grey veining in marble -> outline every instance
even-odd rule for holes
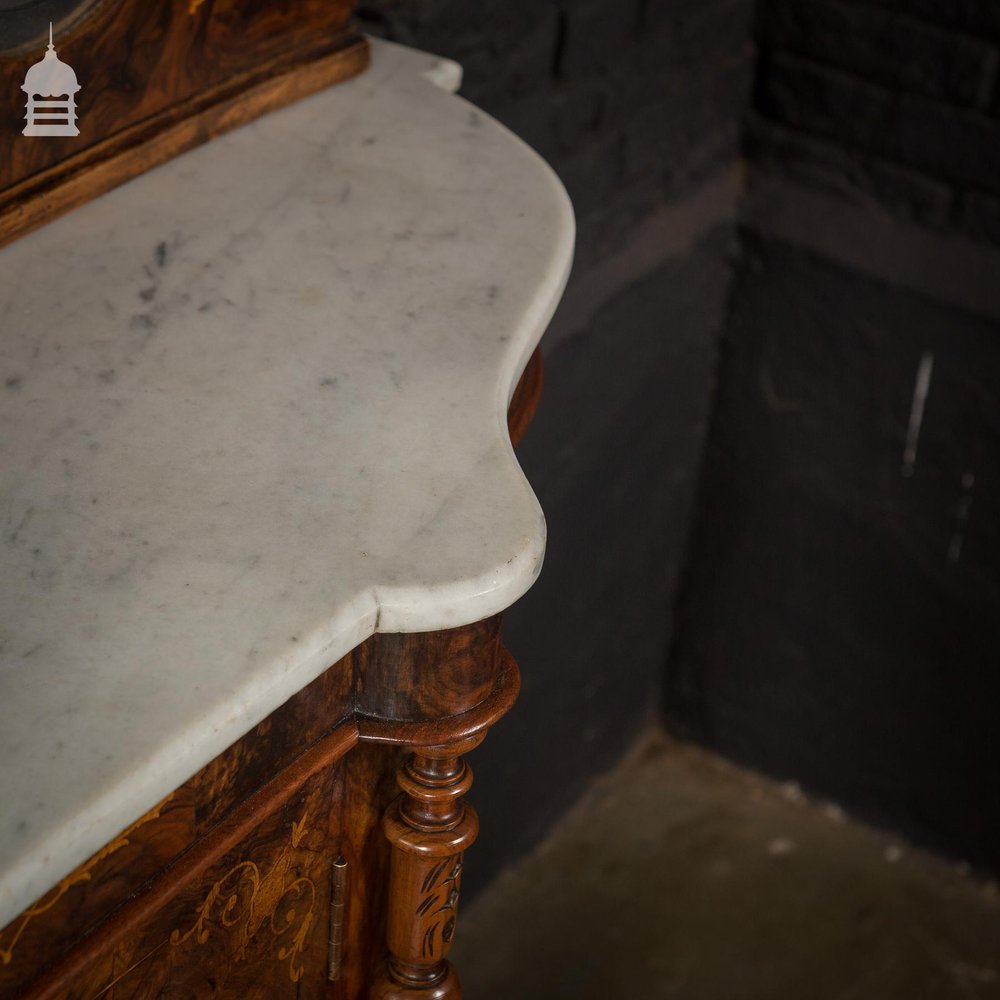
[[[505,411],[514,383],[558,301],[570,266],[574,220],[564,191],[545,163],[504,128],[431,80],[457,82],[455,71],[405,49],[377,43],[369,73],[264,118],[158,168],[0,252],[0,928],[55,882],[371,633],[451,627],[483,618],[510,605],[533,583],[544,553],[544,520],[505,435]]]

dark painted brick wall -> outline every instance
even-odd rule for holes
[[[987,870],[1000,871],[1000,750],[994,713],[1000,694],[1000,334],[997,321],[975,315],[957,301],[931,300],[916,278],[905,287],[880,283],[858,270],[866,255],[842,244],[838,262],[810,252],[811,235],[786,218],[788,243],[767,235],[768,220],[757,216],[738,260],[681,610],[668,670],[666,708],[672,730],[844,805],[850,811]],[[940,272],[956,266],[949,255],[956,236],[982,242],[978,254],[1000,241],[1000,1],[990,0],[758,0],[756,29],[759,57],[746,141],[752,185],[766,174],[779,211],[782,191],[813,187],[855,219],[906,219],[941,237]],[[934,361],[913,470],[902,467],[918,369],[923,356]],[[837,213],[827,211],[825,226],[836,231]],[[1000,294],[1000,252],[993,289]]]
[[[729,288],[732,229],[724,223],[679,258],[632,260],[630,247],[637,225],[735,164],[752,71],[752,0],[490,0],[363,0],[361,12],[368,30],[458,60],[465,68],[462,94],[510,127],[548,159],[567,186],[578,217],[577,258],[564,309],[580,319],[548,341],[543,402],[519,456],[546,513],[550,534],[540,582],[506,615],[505,636],[521,665],[524,686],[518,705],[472,756],[483,828],[463,881],[469,893],[535,843],[600,770],[612,767],[641,730],[657,718],[662,698],[663,667],[693,492],[707,427],[711,383]],[[614,256],[617,279],[602,292],[602,266]]]
[[[363,0],[360,9],[364,26],[388,38],[456,59],[466,70],[461,94],[506,124],[551,163],[567,187],[577,213],[579,229],[577,270],[585,269],[625,242],[633,226],[658,205],[681,198],[694,184],[736,160],[752,70],[752,0],[523,0],[470,3],[465,0]]]
[[[1000,4],[989,0],[759,0],[757,27],[760,62],[747,146],[753,162],[844,193],[873,197],[892,211],[938,227],[957,227],[974,238],[998,242],[1000,227]]]
[[[789,244],[747,235],[727,334],[690,572],[669,683],[668,712],[675,730],[848,806],[848,810],[986,869],[1000,868],[1000,739],[996,719],[1000,690],[1000,334],[998,324],[870,279]],[[913,468],[902,466],[918,368],[924,356],[934,359]]]

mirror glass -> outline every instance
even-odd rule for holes
[[[47,45],[48,27],[50,20],[56,28],[56,45],[57,49],[59,28],[65,28],[83,12],[97,5],[98,0],[0,0],[0,54],[20,54],[37,47],[40,59]]]

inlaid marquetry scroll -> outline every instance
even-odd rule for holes
[[[130,838],[134,832],[159,816],[173,797],[172,792],[155,807],[126,829],[85,862],[64,878],[48,893],[21,913],[16,920],[0,931],[0,964],[9,965],[13,960],[16,947],[29,924],[34,920],[54,909],[73,887],[91,880],[93,872],[104,860],[130,844]]]
[[[252,940],[266,925],[275,940],[274,956],[278,961],[287,962],[290,980],[297,983],[303,976],[301,956],[317,907],[317,888],[310,878],[296,875],[295,851],[299,846],[306,828],[306,815],[298,822],[292,824],[290,842],[265,874],[253,860],[242,860],[212,885],[198,909],[195,921],[187,931],[176,929],[170,935],[170,947],[177,948],[190,942],[199,945],[207,944],[213,928],[230,936],[234,942],[231,951],[238,961],[245,960]]]

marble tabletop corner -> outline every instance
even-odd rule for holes
[[[467,624],[507,608],[532,585],[544,557],[545,521],[506,436],[505,412],[514,384],[560,298],[573,256],[573,214],[562,185],[537,155],[496,121],[452,93],[461,76],[455,64],[376,40],[369,72],[249,124],[163,165],[0,250],[0,750],[0,927],[373,631],[419,631]]]

